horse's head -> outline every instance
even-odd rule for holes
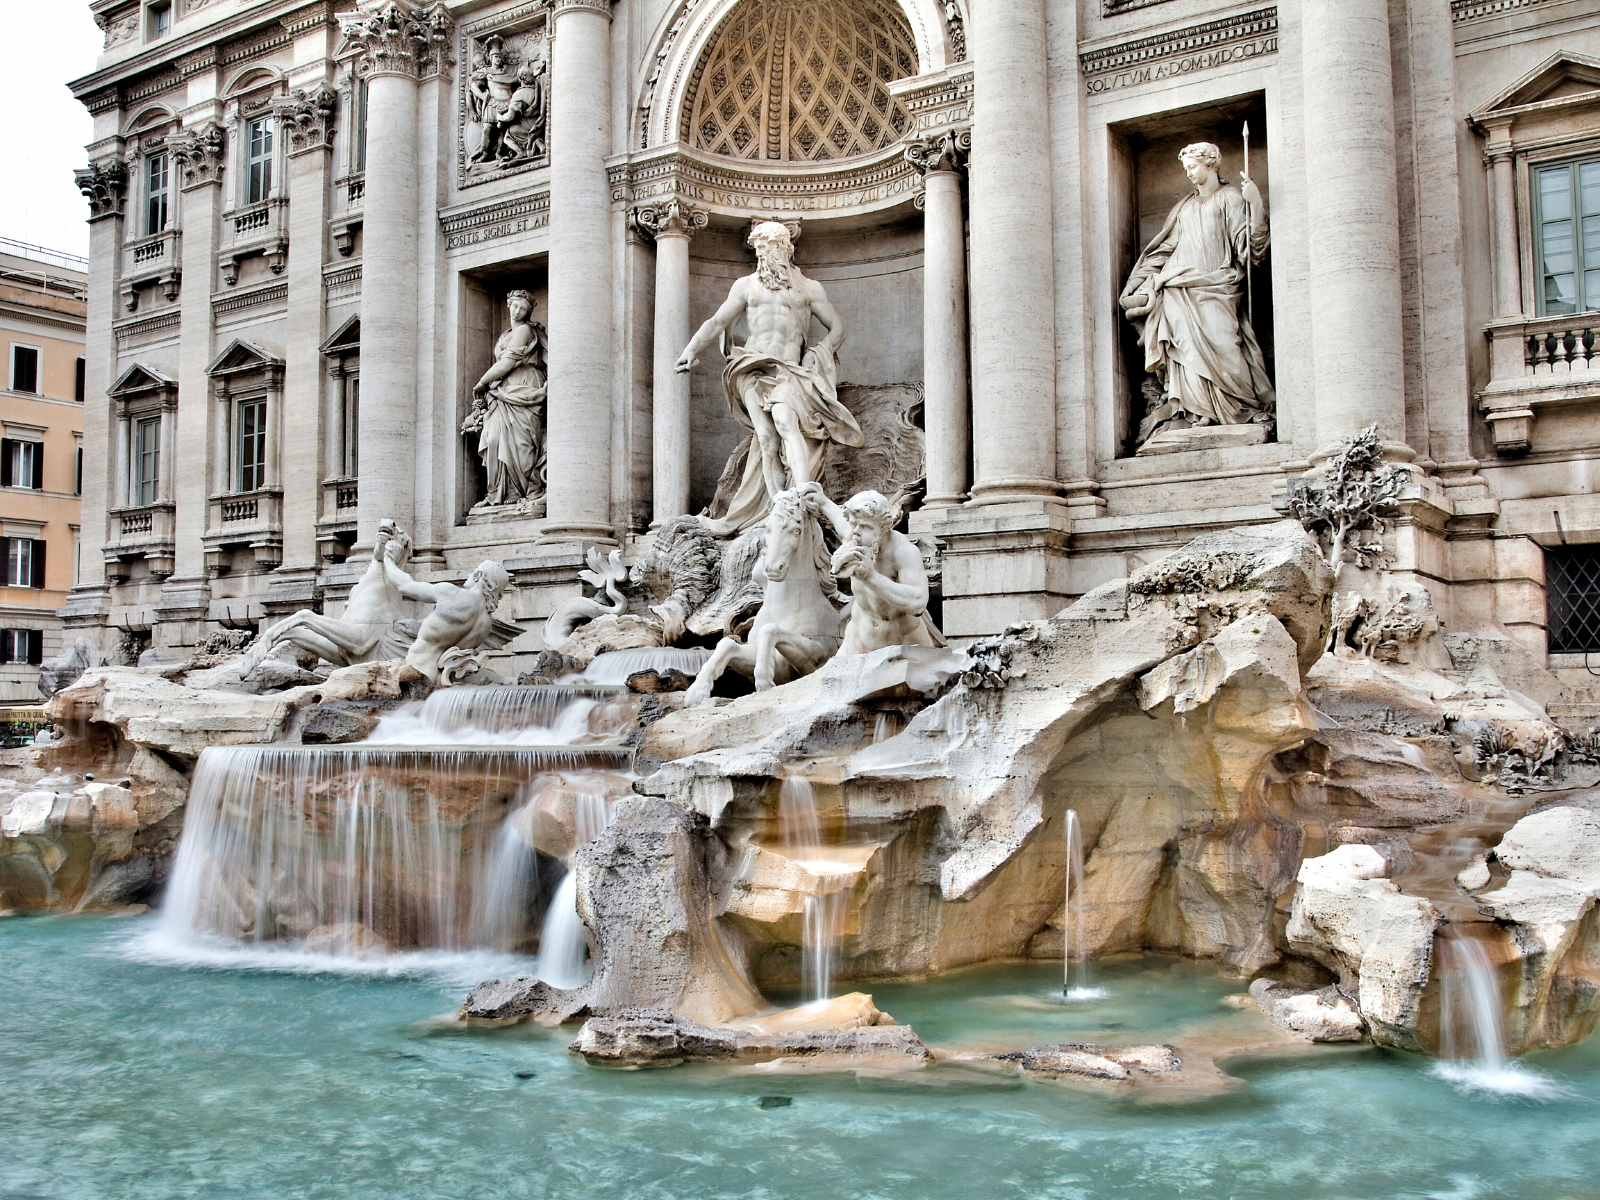
[[[792,566],[814,562],[816,555],[816,518],[814,502],[797,488],[778,493],[774,498],[765,525],[764,573],[769,581],[781,583],[786,580]]]

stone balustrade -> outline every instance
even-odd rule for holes
[[[1519,316],[1502,317],[1485,328],[1491,343],[1491,382],[1478,397],[1482,413],[1490,426],[1496,453],[1514,456],[1532,450],[1535,424],[1540,411],[1556,406],[1592,405],[1600,402],[1600,312],[1531,318]]]
[[[122,295],[124,307],[133,312],[139,307],[141,289],[160,285],[168,301],[176,300],[180,289],[182,244],[180,231],[170,228],[159,233],[126,242],[123,247],[122,278]]]
[[[272,273],[281,274],[286,267],[289,238],[289,209],[287,197],[275,196],[265,201],[233,212],[227,219],[228,234],[225,238],[220,263],[225,283],[231,286],[237,284],[241,265],[245,259],[264,254]]]
[[[159,501],[154,504],[116,508],[110,512],[109,532],[111,536],[103,551],[107,577],[123,582],[131,575],[131,563],[143,559],[153,577],[163,578],[173,573],[176,530],[175,506],[171,501]]]
[[[207,573],[214,575],[228,570],[232,552],[246,548],[254,550],[257,565],[264,568],[278,565],[282,558],[282,492],[280,488],[266,488],[246,493],[227,493],[209,497],[207,527],[204,538]]]

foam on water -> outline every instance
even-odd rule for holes
[[[1448,1082],[1463,1094],[1494,1099],[1522,1099],[1548,1101],[1573,1097],[1572,1090],[1554,1079],[1515,1060],[1492,1066],[1476,1062],[1441,1060],[1432,1065],[1429,1073]]]

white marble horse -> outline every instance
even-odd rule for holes
[[[744,643],[730,637],[722,639],[686,694],[686,707],[708,702],[715,682],[729,667],[754,680],[757,690],[764,690],[814,672],[837,653],[842,640],[844,616],[831,598],[835,593],[819,521],[820,509],[815,497],[793,488],[775,497],[765,523],[765,549],[754,570],[765,578],[763,601]]]

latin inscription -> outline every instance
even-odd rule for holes
[[[1124,88],[1157,82],[1277,52],[1279,36],[1275,35],[1219,47],[1215,49],[1086,80],[1086,95],[1093,96]]]

